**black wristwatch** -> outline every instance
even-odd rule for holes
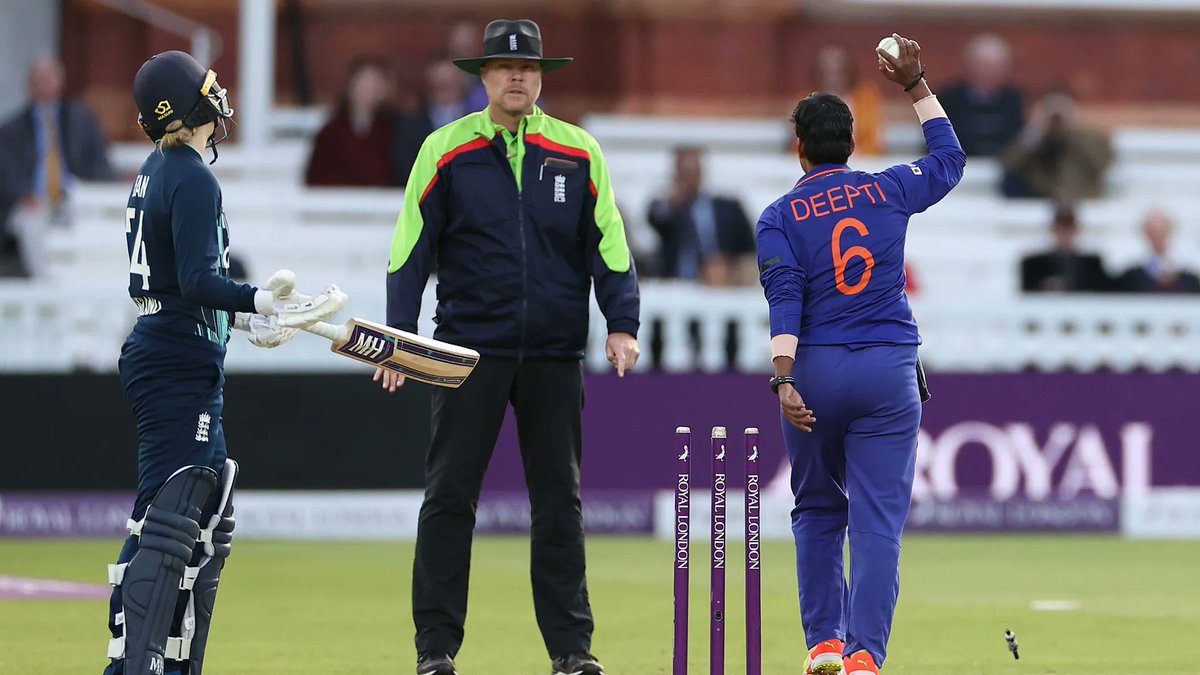
[[[783,384],[790,384],[795,387],[795,379],[791,376],[784,375],[780,376],[775,376],[771,378],[769,382],[772,393],[777,395],[779,386]]]

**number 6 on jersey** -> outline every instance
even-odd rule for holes
[[[852,227],[862,237],[869,235],[869,230],[863,222],[855,218],[844,218],[838,222],[833,231],[831,244],[837,291],[845,295],[856,295],[865,289],[869,282],[875,262],[872,254],[868,249],[860,245],[853,246],[843,252],[841,248],[841,239],[845,230]],[[847,263],[854,258],[862,258],[865,264],[865,268],[859,281],[852,286],[846,284],[845,277]]]
[[[143,218],[144,212],[133,208],[127,208],[126,234],[132,232],[133,219],[138,219],[136,234],[130,249],[130,274],[142,275],[142,290],[149,290],[149,278],[151,273],[146,250],[146,246],[143,240]]]

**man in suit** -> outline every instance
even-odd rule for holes
[[[97,120],[82,103],[63,97],[64,74],[60,63],[52,59],[40,59],[31,66],[28,78],[29,104],[16,115],[0,124],[0,274],[29,275],[38,262],[32,259],[39,228],[50,218],[58,219],[70,190],[76,180],[112,180],[114,174],[107,157],[107,143]]]
[[[1063,206],[1056,209],[1050,229],[1056,244],[1052,250],[1028,256],[1021,261],[1022,290],[1026,292],[1099,292],[1110,290],[1111,283],[1099,256],[1095,254],[1082,253],[1077,250],[1078,224],[1073,208]]]
[[[1118,289],[1125,292],[1142,293],[1200,293],[1200,277],[1180,267],[1170,254],[1170,243],[1174,228],[1173,222],[1165,212],[1158,210],[1152,210],[1144,217],[1142,228],[1152,253],[1147,261],[1128,270],[1119,277],[1117,285]]]
[[[648,218],[650,224],[660,237],[660,272],[664,277],[697,280],[709,286],[729,286],[743,284],[741,270],[742,264],[754,251],[754,232],[739,200],[708,194],[703,187],[702,149],[688,146],[675,149],[675,174],[670,192],[664,197],[654,200],[650,206]]]
[[[1024,123],[1021,92],[1009,84],[1010,50],[1006,43],[995,35],[984,34],[972,39],[964,53],[967,75],[964,81],[949,86],[939,97],[957,133],[964,151],[970,156],[995,156],[1002,152],[1019,133]]]
[[[427,136],[436,130],[472,112],[476,112],[487,106],[486,100],[480,107],[470,107],[466,96],[468,88],[462,77],[465,73],[461,72],[448,57],[440,55],[432,59],[425,67],[425,90],[420,109],[411,114],[401,115],[396,124],[396,134],[392,152],[392,171],[394,184],[403,186],[407,183],[419,151]]]

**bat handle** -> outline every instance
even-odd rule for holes
[[[345,340],[347,336],[347,332],[344,326],[331,324],[324,322],[317,322],[303,329],[305,331],[328,339],[336,343]]]

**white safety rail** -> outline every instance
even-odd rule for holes
[[[314,285],[332,283],[349,284],[360,278],[383,283],[395,221],[403,202],[403,191],[370,189],[306,189],[296,185],[263,182],[231,181],[223,187],[223,206],[231,225],[230,242],[232,255],[244,261],[254,279],[263,281],[273,270],[286,267],[295,270],[303,281]],[[92,283],[125,286],[128,257],[124,235],[127,193],[125,185],[81,185],[73,194],[72,205],[75,215],[71,227],[49,227],[45,239],[51,283]]]
[[[1001,372],[1035,368],[1041,370],[1200,370],[1200,300],[1179,298],[1098,296],[1030,297],[996,303],[963,301],[914,302],[925,344],[921,352],[930,370],[965,372]],[[135,318],[134,307],[119,289],[85,286],[50,288],[10,282],[0,285],[0,372],[66,372],[77,370],[114,371],[121,344]],[[770,369],[768,314],[762,294],[752,289],[716,290],[669,282],[645,282],[642,287],[642,352],[649,352],[654,324],[662,324],[663,370],[716,372],[726,368],[726,325],[734,323],[738,339],[736,369],[757,373]],[[327,340],[304,334],[281,349],[257,350],[236,333],[227,358],[230,371],[299,372],[369,371],[368,367],[330,353]],[[351,303],[343,319],[352,315],[381,320],[385,301],[383,283],[350,286]],[[593,371],[605,371],[603,317],[593,303],[587,365]],[[419,331],[431,335],[435,280],[426,289]],[[699,349],[694,352],[689,323],[699,324]],[[644,358],[637,370],[648,371],[651,360]]]
[[[101,372],[114,371],[121,347],[137,318],[136,308],[127,296],[123,285],[110,285],[111,279],[91,284],[80,282],[50,286],[0,280],[0,372],[67,372],[78,370]],[[227,362],[231,370],[266,372],[325,372],[370,369],[363,365],[329,353],[330,341],[307,334],[298,336],[284,348],[269,350],[255,348],[246,341],[243,333],[235,332],[230,342]],[[385,305],[383,276],[378,276],[374,283],[355,282],[338,284],[351,296],[347,309],[338,317],[339,322],[355,316],[383,322]],[[426,289],[418,332],[429,336],[433,331],[434,286],[432,282]],[[308,290],[301,281],[301,290]]]
[[[1005,200],[994,193],[1001,171],[994,161],[971,159],[962,183],[945,201],[912,219],[906,252],[921,287],[914,304],[926,339],[925,357],[932,368],[972,371],[1042,368],[1200,368],[1196,301],[1158,297],[1022,297],[1019,288],[1019,258],[1048,246],[1049,205],[1035,200]],[[214,170],[221,179],[233,253],[247,265],[251,279],[261,282],[274,270],[287,267],[298,273],[303,291],[337,282],[352,296],[347,315],[384,320],[384,278],[394,224],[405,198],[402,190],[305,188],[300,181],[309,150],[302,131],[319,120],[320,109],[303,109],[286,126],[294,132],[253,153],[235,145],[224,146]],[[110,370],[134,316],[132,304],[124,296],[129,265],[124,238],[128,186],[84,184],[72,191],[72,225],[47,227],[43,238],[49,276],[36,282],[0,282],[0,371]],[[791,188],[800,171],[793,156],[783,150],[779,120],[674,119],[596,115],[584,122],[601,140],[634,253],[654,250],[658,240],[645,221],[650,200],[667,188],[672,170],[671,146],[683,143],[708,144],[707,181],[713,192],[740,197],[752,222],[766,205]],[[1128,128],[1113,135],[1119,158],[1110,174],[1111,194],[1080,207],[1082,249],[1100,253],[1113,274],[1146,258],[1139,223],[1148,208],[1165,208],[1177,218],[1174,257],[1187,268],[1200,267],[1200,131]],[[643,280],[643,351],[649,352],[654,326],[662,325],[663,366],[670,371],[725,368],[725,334],[731,324],[738,339],[737,367],[762,371],[768,362],[766,308],[759,288],[703,289],[684,284]],[[327,342],[303,335],[283,350],[259,351],[237,338],[228,358],[231,369],[313,371],[364,368],[328,354]],[[135,171],[149,150],[148,143],[117,146],[116,162],[126,173]],[[858,169],[877,170],[913,159],[901,154],[854,162]],[[595,330],[590,345],[589,367],[603,369],[603,332]],[[426,291],[421,332],[432,333],[433,282]],[[701,346],[694,355],[690,325],[699,330]],[[917,128],[896,126],[897,144]],[[593,328],[604,326],[598,310],[593,306]]]
[[[384,273],[395,220],[403,204],[402,190],[340,189],[306,189],[292,184],[233,180],[224,187],[224,205],[231,224],[232,252],[247,264],[252,278],[262,280],[275,269],[288,266],[315,283],[350,283],[355,279],[379,281]],[[1021,256],[1049,247],[1048,224],[1051,209],[1037,200],[1010,200],[970,188],[955,192],[931,210],[913,217],[906,250],[925,299],[981,298],[1008,300],[1019,294],[1019,261]],[[1200,270],[1200,193],[1181,184],[1190,180],[1200,186],[1200,172],[1174,175],[1171,190],[1142,191],[1085,203],[1080,209],[1081,248],[1101,254],[1111,274],[1142,261],[1148,253],[1138,226],[1149,208],[1166,208],[1177,220],[1174,256],[1184,266]],[[46,239],[51,279],[64,282],[87,280],[123,283],[125,187],[87,185],[75,191],[75,221],[71,228],[49,228]],[[613,179],[635,253],[654,250],[658,241],[644,217],[658,186],[646,176],[657,164],[630,169],[631,164],[612,162]],[[713,188],[741,197],[752,223],[762,208],[791,186],[789,180],[731,162],[712,175]],[[967,178],[995,167],[975,161],[967,168]]]

